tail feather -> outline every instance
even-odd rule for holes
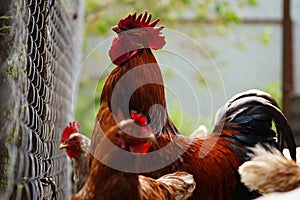
[[[285,145],[286,145],[290,152],[292,159],[296,160],[296,146],[294,138],[291,129],[287,120],[283,114],[280,110],[276,101],[268,94],[264,92],[257,90],[248,90],[250,91],[243,92],[236,95],[231,99],[222,107],[218,111],[216,117],[216,124],[223,122],[224,123],[228,122],[239,125],[237,129],[240,132],[244,135],[236,136],[239,140],[248,145],[252,143],[251,147],[259,141],[263,143],[268,141],[272,144],[277,144],[278,148],[282,151]],[[272,122],[274,122],[276,129],[277,135],[272,129]],[[255,133],[255,137],[253,137],[253,133]]]
[[[274,192],[282,192],[291,190],[296,188],[300,186],[300,169],[295,162],[285,158],[276,148],[269,146],[264,147],[260,145],[256,145],[255,147],[251,148],[253,154],[248,154],[251,160],[246,162],[239,167],[239,172],[241,176],[241,181],[252,190],[259,190],[263,194]]]

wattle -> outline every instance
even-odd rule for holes
[[[122,65],[134,56],[138,51],[139,50],[136,50],[126,53],[115,59],[112,59],[112,62],[116,65],[120,66]]]
[[[139,44],[134,43],[130,41],[126,35],[121,34],[113,40],[112,45],[109,51],[109,56],[111,60],[114,64],[119,66],[125,63],[126,62],[136,54],[141,47]]]
[[[150,145],[149,147],[149,143],[142,143],[140,144],[130,145],[129,148],[130,151],[134,153],[145,154],[148,152]]]
[[[81,152],[80,151],[70,150],[67,149],[66,152],[71,159],[74,158],[74,159],[78,159],[80,155]]]

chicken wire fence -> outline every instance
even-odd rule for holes
[[[1,0],[0,5],[0,41],[0,60],[1,64],[0,77],[1,86],[0,111],[1,124],[0,141],[0,199],[69,199],[71,190],[70,177],[70,163],[64,151],[58,149],[63,128],[73,118],[73,91],[76,86],[76,76],[79,68],[81,51],[80,44],[82,26],[83,0]]]

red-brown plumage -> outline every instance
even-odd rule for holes
[[[159,177],[163,174],[171,173],[175,171],[184,171],[193,174],[197,186],[191,198],[189,199],[233,199],[235,195],[235,191],[240,187],[237,171],[239,166],[242,162],[237,155],[236,149],[232,146],[233,142],[225,138],[220,137],[220,133],[213,132],[204,139],[198,138],[193,139],[188,137],[180,136],[180,135],[173,139],[173,144],[171,149],[164,150],[154,144],[152,146],[152,150],[160,150],[161,157],[157,160],[150,162],[159,162],[159,159],[172,159],[170,153],[171,151],[173,156],[178,156],[179,158],[169,165],[162,169],[145,174],[146,176],[150,176],[155,178]],[[163,134],[158,140],[158,144],[170,144],[170,140],[168,134]],[[222,134],[227,135],[238,134],[238,132],[224,130]],[[236,146],[242,148],[242,146]],[[247,199],[245,196],[243,199]]]
[[[130,150],[130,146],[138,146],[147,143],[149,147],[151,143],[155,142],[155,137],[151,129],[144,126],[137,126],[134,120],[128,119],[120,122],[119,124],[112,127],[106,132],[106,137],[100,143],[97,149],[97,157],[101,160],[94,159],[91,166],[88,179],[83,188],[76,194],[72,198],[72,200],[121,200],[125,199],[136,200],[149,199],[172,200],[174,199],[183,200],[187,199],[191,194],[195,187],[195,184],[191,175],[183,172],[168,175],[169,179],[163,177],[157,180],[141,176],[137,173],[132,172],[128,172],[115,169],[111,166],[107,166],[107,163],[113,163],[114,166],[125,166],[129,165],[134,166],[138,173],[141,164],[139,159],[144,156],[143,154],[149,151],[149,148],[138,148],[134,151]],[[140,114],[137,119],[140,120],[143,118]],[[173,187],[171,183],[180,184]],[[128,150],[127,154],[124,154],[123,150]],[[140,137],[134,137],[131,135],[136,135]]]
[[[103,135],[107,133],[108,129],[122,119],[130,117],[130,111],[134,110],[146,116],[149,122],[149,126],[157,133],[157,144],[152,144],[151,151],[160,150],[158,160],[152,160],[148,163],[160,162],[164,160],[176,160],[162,169],[148,173],[147,176],[157,178],[165,174],[181,170],[193,174],[197,185],[196,189],[191,199],[249,199],[258,193],[250,193],[239,180],[238,168],[247,158],[246,154],[248,145],[252,146],[259,142],[277,145],[274,139],[275,133],[271,129],[273,119],[277,124],[283,137],[289,145],[292,150],[295,146],[291,132],[286,120],[271,97],[258,91],[251,91],[229,101],[218,114],[216,126],[212,134],[203,139],[197,138],[193,141],[189,138],[181,136],[169,117],[166,108],[166,103],[162,76],[156,60],[149,47],[147,38],[142,31],[133,31],[130,37],[135,46],[140,48],[134,49],[135,54],[129,57],[125,56],[123,60],[110,74],[104,86],[101,96],[100,108],[97,115],[92,141],[90,158],[91,163],[97,152],[97,147]],[[129,30],[119,27],[114,29],[119,35]],[[171,144],[169,149],[161,148]],[[114,42],[111,51],[116,47]],[[119,37],[119,42],[125,42]]]
[[[85,185],[77,194],[73,196],[72,200],[92,200],[123,199],[126,195],[126,198],[134,200],[140,199],[139,186],[138,175],[130,173],[122,172],[105,165],[97,159],[94,159],[90,166],[89,175],[88,179]],[[112,160],[114,162],[118,165],[125,165],[129,162],[136,162],[128,159],[131,158],[121,156],[117,147],[124,149],[124,150],[128,149],[128,141],[132,138],[128,133],[123,131],[126,127],[121,128],[117,125],[113,125],[108,131],[107,130],[105,139],[100,141],[99,145],[96,150],[97,157],[104,161],[108,162]],[[129,126],[134,127],[134,121],[126,121],[125,126]],[[121,134],[120,137],[117,137],[117,134]],[[111,143],[117,146],[113,147]],[[122,137],[122,140],[119,138]]]
[[[107,132],[110,127],[114,126],[117,122],[130,117],[130,111],[135,111],[144,115],[148,120],[154,132],[161,132],[164,123],[170,129],[176,129],[171,121],[165,121],[169,119],[166,112],[161,111],[161,108],[166,108],[163,78],[160,69],[154,56],[149,48],[138,49],[137,54],[126,62],[125,62],[123,66],[118,66],[111,72],[104,85],[100,100],[100,107],[96,117],[96,120],[93,133],[90,153],[93,155],[97,146],[105,132]],[[153,107],[153,105],[160,105],[160,107]],[[91,155],[89,162],[93,159]]]

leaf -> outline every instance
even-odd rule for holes
[[[265,46],[268,46],[270,43],[272,36],[272,29],[269,27],[265,27],[267,28],[264,28],[262,32],[258,37],[258,39],[257,37],[258,41],[262,42]]]
[[[258,4],[257,0],[248,0],[248,4],[251,6],[257,6]]]

